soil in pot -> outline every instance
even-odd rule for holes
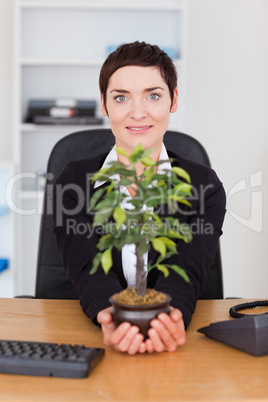
[[[147,289],[146,294],[144,297],[138,295],[135,288],[131,289],[128,288],[110,298],[110,301],[112,305],[112,314],[115,324],[118,325],[126,321],[138,326],[145,339],[148,337],[147,332],[150,327],[151,320],[157,317],[159,313],[163,312],[168,313],[170,312],[169,304],[171,300],[170,296],[164,293],[158,292],[153,289]]]

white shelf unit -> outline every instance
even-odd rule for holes
[[[86,0],[82,1],[56,0],[35,0],[29,1],[13,0],[15,13],[15,51],[14,64],[15,70],[14,83],[15,114],[14,135],[14,164],[16,172],[30,174],[28,178],[18,181],[14,189],[17,205],[24,210],[40,209],[42,202],[42,192],[38,191],[37,181],[35,175],[46,170],[47,161],[51,150],[57,141],[69,133],[94,127],[92,126],[45,126],[24,123],[29,99],[63,98],[94,99],[98,101],[96,112],[98,117],[102,117],[99,100],[98,76],[102,64],[108,54],[108,47],[138,40],[156,44],[165,49],[172,49],[179,79],[179,112],[171,115],[170,129],[185,130],[186,57],[186,40],[187,0],[136,0],[122,1]],[[36,274],[36,261],[38,245],[40,214],[31,215],[17,215],[15,247],[14,255],[16,270],[15,290],[17,294],[34,294]],[[104,118],[104,127],[108,126],[108,119]]]
[[[10,210],[6,194],[6,190],[8,183],[12,176],[13,172],[12,165],[12,161],[0,161],[0,259],[8,259],[8,268],[0,272],[0,297],[14,297],[13,283],[14,284],[13,272],[11,264],[12,256],[12,252],[13,238],[12,234],[13,230],[14,217]]]

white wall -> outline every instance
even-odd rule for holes
[[[12,39],[13,22],[12,9],[12,0],[0,0],[0,162],[3,160],[12,160],[12,129],[11,125],[12,113],[12,59],[13,54]]]
[[[224,226],[224,234],[221,241],[225,288],[225,296],[256,297],[268,297],[267,218],[268,119],[268,0],[189,0],[189,39],[187,99],[187,132],[201,141],[210,155],[212,164],[221,179],[230,198]],[[246,185],[246,190],[238,191],[239,187],[233,188],[237,184],[241,186]],[[250,190],[250,176],[254,186]]]
[[[189,0],[189,24],[187,132],[200,140],[207,149],[214,167],[224,184],[228,195],[237,183],[247,183],[248,189],[232,195],[224,226],[224,234],[221,241],[225,288],[225,296],[267,297],[268,279],[266,243],[267,237],[267,206],[268,97],[268,0]],[[12,68],[12,0],[0,0],[0,160],[12,158],[11,130],[12,108],[11,102],[12,84],[11,80]],[[262,172],[262,184],[250,190],[250,177],[256,172]],[[263,197],[263,208],[260,204],[259,196]],[[262,228],[257,226],[261,217]],[[238,214],[245,220],[240,223]]]

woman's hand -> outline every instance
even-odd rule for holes
[[[127,322],[120,324],[117,328],[112,320],[111,307],[103,310],[98,313],[97,320],[101,324],[104,340],[105,345],[109,346],[113,346],[116,351],[125,352],[131,355],[138,353],[144,353],[146,350],[145,343],[143,342],[144,338],[140,332],[139,334],[139,329],[137,326],[133,326]]]
[[[168,351],[169,352],[174,352],[179,345],[183,345],[186,341],[185,325],[180,310],[171,307],[171,311],[169,315],[164,313],[160,313],[157,318],[151,321],[151,327],[148,331],[149,338],[145,340],[146,350],[148,353]]]
[[[168,351],[168,352],[172,352],[176,350],[177,346],[184,344],[186,340],[185,328],[181,312],[177,309],[171,307],[171,311],[169,315],[164,313],[159,314],[158,318],[151,321],[151,327],[148,332],[149,338],[144,341],[143,335],[139,332],[139,328],[126,322],[121,324],[116,328],[114,323],[112,320],[111,309],[110,307],[101,311],[100,311],[97,317],[98,322],[101,324],[104,337],[104,343],[108,346],[113,346],[116,351],[126,352],[131,355],[138,353],[143,353],[147,351],[148,353]]]

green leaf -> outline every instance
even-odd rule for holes
[[[132,171],[128,169],[125,167],[120,167],[116,169],[116,174],[118,174],[123,177],[130,177],[132,175]]]
[[[169,248],[176,247],[176,243],[172,241],[172,240],[165,236],[161,236],[163,237],[158,237],[159,240],[160,238],[162,242]]]
[[[190,283],[190,279],[185,270],[180,267],[177,265],[168,265],[168,267],[172,269],[183,278],[186,282]]]
[[[159,216],[155,213],[151,211],[148,210],[144,212],[144,215],[145,219],[150,219],[152,218],[155,222],[162,223],[162,222]]]
[[[169,162],[170,164],[174,161],[176,160],[174,158],[170,158],[165,160],[160,160],[155,164],[159,166],[162,164],[167,163]]]
[[[121,162],[117,160],[113,161],[111,161],[109,162],[109,166],[111,170],[117,169],[119,167],[125,167],[126,165]]]
[[[116,147],[116,150],[117,154],[123,155],[127,157],[128,159],[129,157],[129,156],[127,152],[123,149],[119,147]]]
[[[162,223],[161,222],[159,223],[151,220],[144,223],[141,228],[141,235],[145,237],[147,241],[151,241],[150,240],[155,238],[161,234],[163,227]]]
[[[148,169],[144,170],[143,175],[146,181],[150,183],[154,177],[154,172],[153,168]]]
[[[144,240],[145,239],[140,239],[139,243],[137,247],[137,253],[139,257],[143,256],[145,253],[149,251],[150,247],[149,243]]]
[[[129,158],[132,163],[136,163],[143,154],[144,150],[144,149],[142,144],[138,144],[134,149],[132,153],[129,157]]]
[[[165,222],[167,225],[168,226],[174,226],[179,227],[180,223],[180,221],[176,218],[169,216],[168,216],[164,218]]]
[[[133,182],[134,181],[126,177],[123,177],[120,181],[120,185],[127,187],[131,185]]]
[[[166,253],[165,259],[167,259],[176,254],[178,254],[177,248],[170,248],[170,251]]]
[[[156,184],[157,187],[163,187],[163,186],[167,187],[167,185],[165,181],[163,180],[159,180]]]
[[[178,195],[191,195],[191,191],[192,187],[191,184],[185,183],[186,182],[182,182],[178,184],[172,189],[172,192]]]
[[[127,216],[125,210],[118,206],[119,207],[115,207],[113,214],[113,217],[116,223],[118,228],[120,229],[122,225],[126,220]]]
[[[153,268],[160,264],[165,260],[167,260],[171,257],[176,254],[178,254],[177,249],[174,248],[173,250],[169,251],[164,255],[166,256],[163,256],[159,255],[156,260],[154,265],[151,267]],[[167,264],[164,265],[168,266]]]
[[[140,236],[136,233],[127,233],[126,235],[126,231],[121,231],[119,235],[116,238],[114,243],[114,247],[118,250],[120,251],[124,245],[129,244],[137,244],[138,240],[139,242]]]
[[[102,253],[101,258],[101,264],[106,275],[109,271],[113,264],[111,249],[112,248],[109,248]]]
[[[103,251],[109,247],[113,246],[114,240],[114,236],[111,234],[107,234],[103,236],[102,236],[99,241],[97,245],[97,248],[101,251]]]
[[[175,194],[172,194],[168,197],[171,199],[178,202],[185,204],[190,207],[191,207],[191,203],[186,199],[183,197],[179,196]]]
[[[136,209],[136,211],[131,211],[133,212],[128,215],[132,215],[133,218],[134,212],[135,214],[138,210],[139,211],[143,204],[143,200],[139,199],[137,199],[134,197],[128,200],[128,204],[129,204],[133,205]]]
[[[191,183],[191,179],[189,174],[183,169],[179,167],[172,167],[172,171],[178,176],[184,179],[189,183]]]
[[[113,209],[113,202],[115,198],[115,196],[111,199],[106,197],[102,199],[102,200],[97,203],[94,210],[96,211],[100,211],[105,212],[107,210]]]
[[[94,216],[93,225],[96,226],[104,224],[107,220],[108,219],[111,217],[113,210],[114,209],[110,208],[105,211],[100,211],[96,212]]]
[[[142,151],[144,151],[144,148],[142,144],[141,143],[137,145],[134,149],[131,155],[130,155],[131,157],[135,156],[141,152]]]
[[[167,175],[162,173],[160,174],[161,173],[156,173],[154,179],[158,181],[161,181],[162,180],[166,183],[168,179],[169,179]],[[170,172],[169,170],[168,172]]]
[[[160,187],[154,187],[150,188],[144,189],[143,194],[143,199],[146,201],[143,203],[146,203],[147,207],[157,207],[157,206],[162,204],[165,203],[165,191]]]
[[[127,209],[125,210],[127,217],[127,219],[125,223],[128,229],[129,228],[134,227],[134,226],[137,227],[141,219],[142,219],[143,213],[140,209],[133,209],[129,210]]]
[[[115,222],[109,221],[111,222],[104,223],[102,226],[103,231],[108,234],[111,234],[115,240],[119,235],[119,231]]]
[[[112,182],[108,188],[107,189],[107,194],[108,194],[114,189],[115,185],[115,181],[112,181]]]
[[[100,170],[96,173],[95,174],[91,179],[92,182],[97,181],[101,179],[104,180],[102,179],[107,180],[108,175],[107,172],[111,169],[108,167],[106,168],[104,168]],[[104,178],[105,176],[105,179]]]
[[[141,163],[146,166],[154,166],[155,164],[155,163],[152,158],[148,157],[150,156],[145,156],[147,157],[144,157],[141,159]]]
[[[186,236],[182,235],[179,231],[175,230],[168,230],[170,231],[166,234],[170,237],[171,237],[183,240],[184,240],[186,244],[187,242],[188,244],[189,240]]]
[[[162,272],[164,275],[164,277],[167,277],[169,275],[169,271],[167,267],[166,266],[162,264],[159,264],[156,266],[158,270]]]
[[[97,211],[109,209],[112,209],[125,198],[126,198],[126,195],[121,193],[119,190],[114,190],[109,193],[107,193],[99,203],[95,206],[95,210]]]
[[[94,258],[92,264],[92,269],[90,271],[90,275],[95,273],[100,265],[100,264],[102,253],[97,253]]]
[[[145,157],[151,154],[154,150],[154,148],[150,148],[146,150],[145,150],[142,155],[142,157]]]
[[[166,252],[166,246],[164,242],[159,238],[155,238],[151,240],[151,242],[153,246],[154,249],[162,255],[160,256],[165,256]]]
[[[103,194],[106,190],[105,186],[104,188],[97,189],[93,194],[90,201],[90,208],[88,209],[93,210],[94,210],[95,207],[97,203],[102,196]]]
[[[180,223],[179,229],[180,231],[187,240],[187,242],[190,242],[193,238],[192,231],[191,233],[191,228],[185,223],[181,224]]]

